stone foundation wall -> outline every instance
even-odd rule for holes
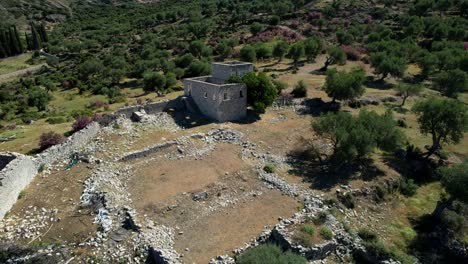
[[[21,191],[27,186],[37,173],[38,167],[37,165],[31,157],[16,153],[7,153],[14,159],[9,162],[0,172],[0,221],[11,208],[16,201]]]
[[[64,143],[52,147],[41,153],[35,158],[16,153],[0,153],[0,221],[15,203],[19,194],[32,180],[38,172],[40,167],[49,165],[60,160],[68,159],[70,155],[83,149],[94,139],[101,129],[101,126],[106,126],[119,117],[123,115],[129,119],[134,112],[144,109],[147,114],[155,114],[172,108],[179,110],[183,109],[184,105],[181,99],[157,102],[144,105],[127,107],[119,110],[112,114],[104,116],[99,122],[93,122],[84,129],[70,136]]]
[[[101,127],[98,123],[93,122],[84,129],[72,135],[64,143],[52,147],[40,154],[35,158],[16,153],[8,153],[0,154],[0,164],[5,164],[5,166],[0,172],[0,221],[15,203],[21,191],[26,188],[38,172],[39,168],[44,165],[49,165],[59,160],[68,158],[73,153],[86,146],[99,132]]]
[[[147,114],[154,114],[169,110],[170,109],[181,110],[185,110],[185,106],[183,102],[180,98],[177,98],[173,100],[167,100],[151,103],[144,105],[139,105],[126,107],[122,108],[111,114],[104,116],[98,121],[100,125],[105,126],[109,125],[113,121],[119,117],[123,115],[127,118],[131,118],[132,114],[135,112],[139,112],[144,109]]]

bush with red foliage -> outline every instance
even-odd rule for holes
[[[46,133],[44,133],[40,136],[40,140],[39,144],[40,150],[44,150],[49,148],[55,145],[61,144],[65,139],[66,138],[62,135],[52,131]]]
[[[286,41],[290,43],[296,42],[304,38],[301,35],[294,31],[290,29],[279,27],[275,27],[275,28],[264,31],[252,37],[247,40],[248,43],[263,42],[268,42],[272,40],[277,37],[281,37],[282,38]]]
[[[72,126],[72,131],[75,132],[79,131],[83,129],[87,126],[92,122],[92,119],[90,117],[86,116],[80,116],[76,118],[75,121]]]
[[[89,105],[89,107],[93,109],[97,109],[102,107],[106,105],[105,104],[103,101],[100,100],[96,100],[92,102]]]
[[[342,45],[341,48],[346,54],[347,55],[347,59],[354,61],[360,60],[362,56],[365,51],[363,48],[350,46],[351,45]]]
[[[320,19],[323,17],[322,13],[315,11],[313,11],[308,13],[307,12],[306,16],[309,21],[312,21]]]

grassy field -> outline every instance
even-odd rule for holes
[[[417,234],[413,227],[411,221],[419,219],[423,215],[432,213],[440,199],[443,189],[439,182],[434,182],[420,187],[417,192],[413,197],[401,197],[398,202],[402,205],[392,213],[393,217],[387,226],[387,232],[386,239],[384,243],[408,263],[413,263],[414,257],[408,256],[411,252],[408,248],[411,242],[415,239]]]
[[[31,59],[31,54],[23,54],[18,56],[17,56],[0,60],[0,75],[9,73],[24,69],[25,69],[32,66],[27,61]]]

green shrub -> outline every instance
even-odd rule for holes
[[[400,192],[404,195],[410,197],[408,196],[413,196],[416,192],[419,186],[415,183],[413,179],[409,179],[405,180],[402,180],[400,183]]]
[[[353,209],[355,206],[355,201],[354,196],[350,193],[345,193],[347,194],[341,195],[338,197],[342,204],[348,208]]]
[[[293,90],[292,93],[295,98],[299,98],[306,97],[307,95],[307,87],[304,81],[302,80],[295,85]]]
[[[442,223],[449,229],[455,231],[461,231],[463,227],[464,223],[464,217],[458,214],[454,211],[447,209],[443,211],[442,216]]]
[[[67,119],[64,117],[60,116],[58,117],[51,117],[46,120],[47,123],[52,124],[59,124],[67,122]]]
[[[375,190],[375,200],[379,202],[383,201],[387,195],[388,193],[388,191],[383,187],[379,185],[378,185]]]
[[[308,234],[302,230],[298,230],[300,231],[295,232],[293,238],[297,243],[306,247],[310,247],[314,245],[314,244],[312,241],[312,236]]]
[[[276,166],[273,164],[266,164],[263,169],[265,172],[270,173],[274,173],[276,170]]]
[[[26,196],[26,191],[22,190],[19,194],[18,196],[18,200],[21,199]]]
[[[320,230],[320,234],[324,239],[329,240],[333,238],[333,234],[331,230],[327,227],[322,227]]]
[[[363,243],[368,253],[378,258],[387,258],[391,256],[392,254],[390,250],[381,242],[377,240],[373,240],[371,241],[367,241]]]
[[[308,224],[304,224],[302,227],[302,231],[306,233],[311,236],[313,236],[315,232],[315,230],[313,226]]]
[[[323,212],[320,212],[315,218],[314,216],[313,222],[317,225],[324,224],[327,219],[327,213]]]
[[[289,252],[283,252],[280,247],[275,245],[269,244],[264,244],[250,249],[243,254],[237,259],[236,263],[243,264],[260,264],[264,263],[273,264],[282,264],[286,263],[291,264],[298,264],[307,263],[307,260],[303,257],[288,251]]]
[[[374,231],[367,229],[360,229],[358,232],[358,236],[365,241],[374,241],[378,239],[377,235]]]

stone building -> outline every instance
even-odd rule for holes
[[[233,121],[242,119],[246,116],[247,110],[247,88],[245,84],[237,83],[225,83],[231,76],[237,76],[241,77],[248,72],[253,71],[253,65],[250,63],[234,61],[232,62],[212,63],[212,75],[185,79],[184,82],[184,93],[186,98],[198,108],[199,112],[208,117],[219,122]]]

